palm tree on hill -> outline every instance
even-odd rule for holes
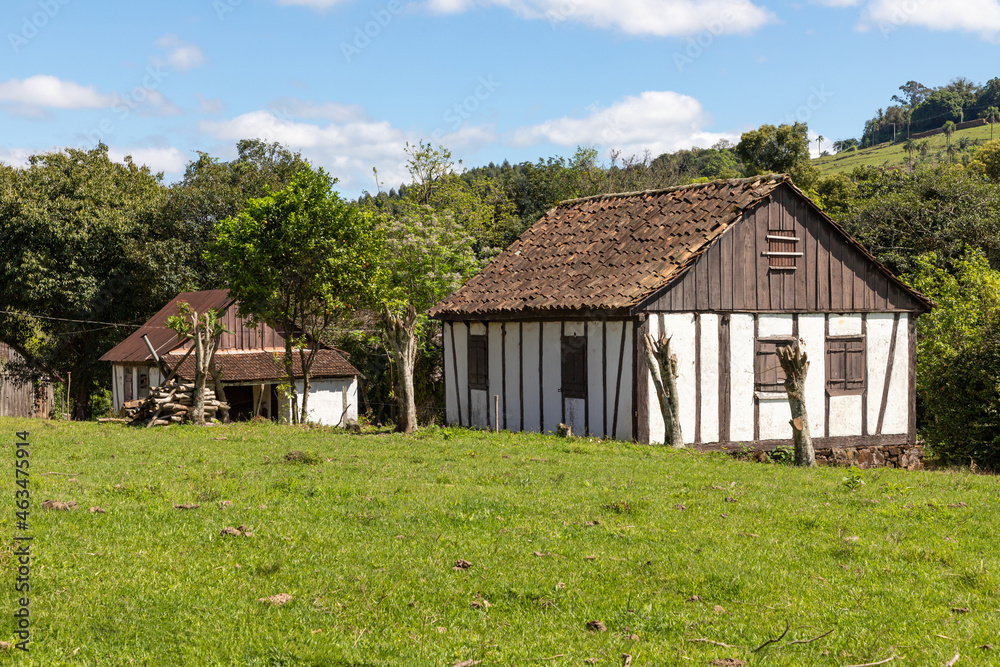
[[[983,117],[990,123],[991,131],[991,142],[993,139],[993,125],[1000,120],[1000,109],[995,106],[990,106],[984,111]]]
[[[949,120],[950,121],[945,122],[942,129],[946,137],[946,143],[947,149],[949,156],[949,162],[951,159],[952,152],[951,145],[951,138],[955,131],[956,127],[954,122]]]

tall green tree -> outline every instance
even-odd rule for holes
[[[295,175],[308,166],[300,155],[277,143],[270,143],[256,139],[245,139],[237,142],[237,157],[229,162],[222,161],[203,152],[188,164],[181,181],[168,188],[161,218],[161,227],[176,238],[184,239],[189,251],[187,259],[193,274],[192,288],[211,289],[224,287],[222,278],[217,269],[206,261],[204,252],[214,242],[218,221],[241,214],[248,200],[265,196],[286,187]]]
[[[963,254],[946,262],[933,253],[917,258],[912,273],[905,277],[911,285],[935,301],[937,307],[917,320],[917,365],[916,384],[920,414],[921,433],[937,457],[947,462],[967,465],[971,463],[995,471],[1000,471],[1000,366],[1000,272],[993,270],[983,253],[967,248]]]
[[[762,125],[757,129],[742,134],[741,139],[735,148],[736,155],[743,161],[748,175],[772,173],[789,173],[800,188],[810,189],[818,177],[818,169],[812,165],[808,145],[808,126],[802,122],[791,125],[784,124],[776,127],[772,125]]]
[[[284,333],[286,343],[284,361],[294,405],[301,407],[293,419],[305,424],[309,414],[310,370],[322,343],[344,315],[375,304],[382,287],[382,275],[378,262],[384,241],[370,214],[343,200],[333,189],[335,181],[321,169],[306,168],[296,173],[286,188],[264,197],[250,200],[241,214],[219,221],[217,239],[208,252],[208,261],[217,265],[232,295],[239,300],[239,312],[253,321],[262,321]],[[304,389],[299,403],[293,360],[298,353]]]
[[[106,324],[140,325],[194,278],[185,258],[190,255],[186,240],[175,236],[158,223],[166,192],[158,176],[126,159],[124,163],[113,163],[104,144],[87,151],[74,149],[31,156],[25,169],[0,169],[0,280],[0,325],[0,336],[34,356],[38,361],[65,380],[71,372],[75,419],[90,416],[92,392],[108,383],[110,368],[97,359],[129,334],[133,327]]]

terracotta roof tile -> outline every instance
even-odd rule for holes
[[[216,355],[216,361],[224,382],[243,382],[273,380],[283,380],[286,376],[282,352],[238,352],[226,354],[221,352]],[[330,349],[318,351],[311,370],[311,378],[339,377],[360,375],[359,371],[351,365],[339,350]],[[194,377],[194,357],[188,357],[181,365],[178,373],[183,379],[190,380]],[[165,361],[172,367],[182,358],[173,353],[166,356]],[[301,373],[301,364],[297,354],[292,365],[297,375]]]
[[[677,277],[727,229],[782,183],[790,182],[786,176],[763,176],[721,181],[646,192],[605,195],[563,202],[552,209],[476,276],[429,311],[433,317],[538,310],[620,309],[633,306]]]

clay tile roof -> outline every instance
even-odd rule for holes
[[[282,352],[239,352],[227,354],[221,351],[215,356],[216,364],[222,374],[222,380],[227,383],[286,379]],[[311,368],[311,379],[360,375],[359,371],[353,367],[339,350],[331,349],[320,349]],[[178,374],[182,379],[190,380],[194,378],[194,357],[188,357],[180,366]],[[165,356],[165,360],[172,368],[181,358],[175,353]],[[298,377],[301,373],[301,362],[296,353],[293,364],[294,371]]]
[[[791,183],[785,174],[716,181],[652,191],[602,195],[563,202],[549,211],[476,276],[429,311],[432,317],[527,311],[609,309],[630,308],[683,273],[726,230],[783,183]]]

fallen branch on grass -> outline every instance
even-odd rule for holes
[[[797,640],[788,642],[785,646],[788,646],[796,644],[807,644],[827,636],[834,632],[835,628],[822,634],[807,640]]]
[[[790,628],[788,621],[786,619],[786,627],[783,633],[779,637],[775,638],[769,639],[759,646],[752,651],[757,653],[769,645],[778,643],[786,636]]]

